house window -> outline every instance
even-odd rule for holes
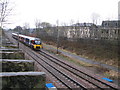
[[[115,31],[114,31],[116,35],[117,33],[116,29]]]
[[[106,30],[106,33],[108,33],[108,30]]]
[[[107,26],[107,23],[105,23],[104,26]]]
[[[118,25],[118,23],[116,23],[116,28]]]

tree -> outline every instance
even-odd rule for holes
[[[73,39],[75,36],[75,31],[74,20],[72,18],[70,22],[70,27],[71,31],[70,32],[70,37],[71,35]]]
[[[36,29],[39,28],[41,28],[41,21],[37,19],[36,18],[35,23]]]
[[[13,30],[13,31],[18,32],[21,34],[22,32],[22,27],[20,26],[16,26]]]
[[[62,33],[63,37],[67,37],[68,30],[67,27],[68,26],[64,21],[62,24],[61,22],[62,29],[63,35]],[[60,33],[60,35],[61,35],[61,34]]]
[[[3,28],[3,23],[4,25],[7,20],[8,15],[9,16],[12,10],[12,7],[10,7],[10,3],[9,0],[0,0],[0,27]]]
[[[92,13],[91,17],[94,25],[95,23],[97,26],[98,18],[100,18],[100,15],[96,13]]]
[[[30,27],[29,23],[24,23],[23,28],[24,32],[23,30],[23,34],[28,35],[29,35],[29,31]]]
[[[41,25],[42,30],[44,30],[44,32],[50,32],[48,31],[54,32],[52,30],[54,29],[51,29],[52,25],[50,23],[46,22],[42,22]]]
[[[42,28],[48,28],[52,26],[50,23],[46,22],[42,22],[41,25]]]
[[[39,33],[41,26],[41,21],[37,19],[35,21],[35,27],[36,27],[35,31],[35,35],[38,36],[39,34]]]

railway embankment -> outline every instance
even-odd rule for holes
[[[33,60],[25,60],[26,58],[24,52],[21,51],[23,50],[18,49],[18,47],[10,42],[8,38],[7,40],[7,36],[6,38],[3,32],[2,36],[1,41],[2,39],[2,45],[0,47],[0,53],[1,57],[0,62],[0,90],[8,90],[8,89],[12,90],[19,89],[23,90],[26,89],[24,90],[38,89],[45,88],[46,78],[46,76],[44,72],[39,72],[35,71],[35,67],[34,62]]]

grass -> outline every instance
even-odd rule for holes
[[[115,79],[115,78],[119,79],[117,78],[120,77],[120,73],[116,72],[112,70],[107,71],[105,73],[106,77]]]

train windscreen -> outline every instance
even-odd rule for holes
[[[35,41],[35,44],[40,45],[41,43],[41,41]]]

